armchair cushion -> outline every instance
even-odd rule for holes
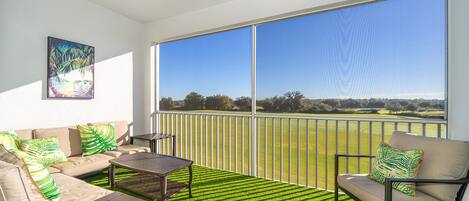
[[[384,201],[385,195],[385,189],[383,184],[370,180],[366,174],[342,174],[337,177],[338,185],[355,196],[359,198],[363,201]],[[440,200],[426,193],[417,190],[414,197],[409,196],[397,190],[393,189],[393,200],[406,201],[436,201]]]
[[[403,132],[395,131],[390,140],[389,145],[395,148],[404,150],[417,149],[422,150],[425,154],[424,160],[422,162],[419,171],[417,175],[417,179],[460,179],[467,176],[469,165],[469,142],[441,139],[419,136],[417,136]],[[455,200],[457,193],[461,186],[462,185],[434,184],[418,184],[416,188],[419,191],[426,193],[440,200]]]

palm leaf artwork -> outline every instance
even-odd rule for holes
[[[18,150],[11,150],[13,154],[14,154],[19,158],[23,160],[28,170],[29,174],[33,180],[36,185],[44,196],[49,200],[56,201],[60,200],[60,193],[59,188],[57,184],[53,178],[49,173],[47,167],[38,161],[33,157],[22,151]]]
[[[93,98],[94,94],[94,47],[51,37],[48,37],[48,96],[54,98]]]
[[[52,138],[47,138],[27,140],[23,140],[21,143],[21,150],[25,152],[32,157],[36,158],[36,160],[45,166],[48,166],[56,163],[63,162],[67,161],[65,154],[61,151],[58,139],[55,137],[50,137]]]
[[[106,125],[100,125],[78,126],[78,127],[82,141],[82,146],[83,156],[87,156],[108,151],[113,150],[117,148],[116,138],[114,126],[111,123]]]
[[[369,178],[373,180],[381,183],[385,183],[385,178],[415,178],[420,164],[423,158],[423,150],[414,150],[404,151],[390,147],[390,146],[383,143],[379,145],[376,158],[373,162],[372,172]],[[409,183],[395,182],[392,187],[410,196],[415,196],[415,183]]]

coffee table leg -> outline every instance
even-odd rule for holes
[[[165,175],[164,177],[160,177],[160,184],[161,190],[160,188],[161,194],[161,199],[162,201],[166,200],[167,186],[167,178]]]
[[[189,198],[190,198],[194,197],[192,195],[192,182],[193,176],[192,165],[190,165],[189,168],[189,182],[188,186],[189,194]]]
[[[115,184],[115,167],[112,163],[109,167],[108,174],[108,178],[109,184],[112,190],[114,188]]]

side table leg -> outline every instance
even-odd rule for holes
[[[153,140],[151,140],[152,147],[153,147],[152,151],[153,153],[157,153],[157,142],[154,138]]]
[[[167,178],[165,175],[164,177],[160,177],[160,187],[161,187],[160,191],[161,195],[161,199],[162,201],[166,200],[167,188]]]
[[[172,154],[174,158],[176,155],[176,136],[174,135],[172,139],[172,145],[173,143],[172,150]]]
[[[109,184],[112,190],[113,188],[114,190],[115,184],[115,167],[112,163],[109,167],[108,174],[108,178]]]
[[[192,165],[190,165],[189,168],[189,182],[188,186],[189,194],[189,198],[190,198],[194,197],[192,195],[192,184],[193,176]]]

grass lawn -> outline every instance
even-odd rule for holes
[[[194,178],[193,189],[193,199],[188,199],[188,190],[186,189],[175,195],[169,199],[174,201],[179,200],[264,200],[333,200],[333,193],[331,192],[297,186],[295,185],[277,182],[243,175],[225,171],[211,169],[198,166],[195,165],[193,174]],[[107,182],[107,174],[103,173],[85,179],[86,182],[105,188],[109,189]],[[181,182],[187,182],[188,174],[188,170],[182,170],[171,175],[169,179],[175,180]],[[125,169],[117,168],[116,178],[118,182],[120,179],[136,174],[133,172]],[[341,195],[339,200],[353,200],[345,195]],[[121,189],[116,190],[136,196],[136,195]],[[149,198],[139,197],[143,199],[150,200]]]
[[[295,119],[281,119],[258,118],[257,137],[258,148],[257,153],[257,161],[258,167],[257,172],[259,177],[277,180],[325,189],[333,189],[334,153],[367,154],[374,154],[378,145],[382,141],[387,142],[397,125],[397,130],[409,131],[409,124],[403,123],[362,122],[348,121],[348,133],[346,121],[335,121]],[[177,155],[192,160],[198,165],[241,173],[248,174],[250,169],[250,129],[249,118],[216,116],[219,112],[212,115],[164,115],[166,118],[161,118],[160,125],[163,132],[177,134]],[[368,173],[370,163],[369,159],[350,159],[348,165],[348,171],[352,173]],[[349,117],[384,118],[393,119],[402,117],[392,115],[370,114],[334,114],[333,117]],[[437,136],[437,124],[425,124],[425,129],[427,136]],[[410,129],[412,133],[422,134],[424,125],[419,123],[412,123]],[[169,141],[160,146],[162,153],[170,153],[171,147]],[[346,172],[345,160],[340,167],[342,172]],[[441,125],[442,136],[445,136],[445,125]],[[290,114],[297,116],[306,114]],[[333,116],[329,114],[323,116]]]

